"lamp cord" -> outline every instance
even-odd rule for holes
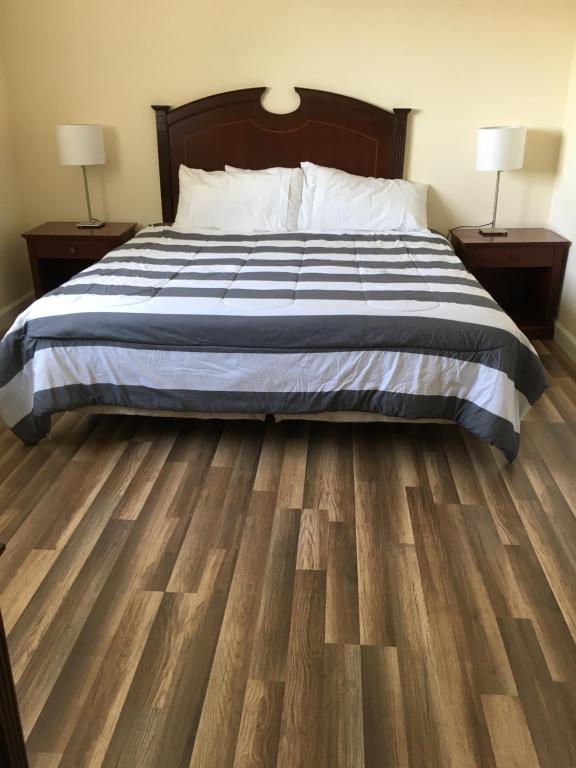
[[[464,228],[478,228],[491,225],[492,223],[493,222],[488,222],[488,223],[476,225],[460,225],[449,229],[449,233],[451,233],[457,230]]]
[[[474,225],[460,225],[449,229],[448,234],[448,239],[451,239],[451,236],[455,231],[463,228],[478,229],[492,225],[492,222],[488,222],[484,224]]]
[[[454,231],[459,229],[466,228],[475,228],[482,229],[480,228],[491,226],[494,230],[496,222],[496,220],[499,189],[500,174],[502,172],[497,171],[496,184],[494,205],[493,212],[493,218],[491,222],[485,224],[477,225],[460,225],[456,227],[449,229],[448,236],[450,237]]]

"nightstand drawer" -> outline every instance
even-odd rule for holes
[[[492,245],[488,247],[483,246],[466,249],[464,262],[469,268],[480,267],[488,267],[492,268],[505,267],[550,267],[554,262],[555,258],[554,249],[549,247],[543,248],[539,246],[513,245]]]
[[[114,241],[98,240],[91,240],[85,237],[83,238],[56,238],[36,239],[35,244],[35,250],[37,258],[58,259],[69,258],[89,260],[99,260],[117,245]]]

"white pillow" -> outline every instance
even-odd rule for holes
[[[301,168],[293,168],[289,169],[291,173],[290,178],[286,226],[284,231],[296,231],[298,227],[298,220],[302,196],[302,192],[304,181],[304,173]],[[249,174],[260,173],[260,171],[256,171],[245,169],[240,169],[226,165],[224,169],[228,172],[241,172]],[[279,170],[275,168],[271,168],[270,171]]]
[[[427,229],[426,201],[428,185],[400,180],[393,180],[359,176],[335,169],[315,165],[304,161],[301,165],[304,172],[304,184],[298,226],[299,231],[336,232],[422,231]]]
[[[180,193],[176,218],[174,224],[175,228],[185,231],[211,231],[244,234],[278,232],[285,231],[288,205],[288,194],[291,174],[290,169],[269,169],[252,174],[221,171],[208,172],[180,165],[179,172]]]

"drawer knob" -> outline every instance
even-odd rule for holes
[[[519,254],[515,253],[514,253],[510,255],[510,259],[513,261],[518,261],[520,257]]]
[[[72,254],[76,254],[76,250],[77,250],[75,246],[70,246],[69,249],[69,253]]]

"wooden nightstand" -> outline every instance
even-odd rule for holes
[[[454,250],[466,266],[498,303],[512,318],[525,334],[532,338],[553,339],[554,326],[570,242],[550,230],[541,228],[511,229],[506,237],[485,237],[480,235],[477,228],[456,229],[451,235]]]
[[[22,234],[27,242],[36,299],[57,287],[79,272],[96,262],[112,250],[134,236],[136,223],[107,223],[99,229],[79,229],[74,222],[49,222]]]

